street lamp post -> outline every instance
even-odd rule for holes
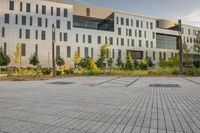
[[[56,76],[56,72],[55,59],[55,45],[54,47],[55,43],[55,26],[56,25],[52,24],[52,68],[53,74],[52,72],[54,79]]]
[[[178,41],[179,44],[179,74],[182,75],[183,73],[183,51],[182,38],[182,24],[181,20],[178,20],[178,24],[179,36],[179,40],[178,38],[179,42]]]

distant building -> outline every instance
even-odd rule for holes
[[[176,23],[168,20],[152,17],[144,16],[144,15],[108,9],[91,6],[83,4],[66,2],[62,0],[0,0],[0,46],[4,48],[5,52],[10,56],[12,61],[11,66],[14,66],[14,56],[16,49],[16,45],[20,42],[22,56],[21,60],[22,66],[29,66],[29,58],[35,52],[39,58],[41,65],[45,67],[51,66],[52,48],[52,24],[55,24],[56,28],[56,35],[55,50],[56,56],[61,56],[69,64],[73,67],[73,56],[75,51],[80,52],[82,58],[90,56],[97,60],[100,53],[100,48],[105,42],[109,41],[110,55],[115,61],[120,56],[122,60],[125,60],[127,51],[131,52],[137,60],[147,57],[151,57],[154,63],[157,64],[161,58],[166,59],[170,58],[178,53],[178,41],[177,41],[179,34]],[[187,43],[188,47],[191,48],[191,53],[194,57],[194,61],[200,60],[200,49],[193,47],[195,43],[200,43],[200,40],[196,39],[197,34],[200,32],[200,27],[191,26],[187,25],[183,25],[182,33],[183,31],[183,42]]]

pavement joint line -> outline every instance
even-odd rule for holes
[[[115,77],[117,78],[113,78],[109,80],[102,82],[96,85],[101,85],[108,82],[121,78],[122,77]]]
[[[141,79],[141,77],[139,77],[132,82],[125,87],[128,87],[132,85]]]
[[[189,79],[184,77],[182,77],[182,78],[195,84],[200,85],[200,83]]]

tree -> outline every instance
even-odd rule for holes
[[[110,56],[110,58],[108,58],[107,63],[109,68],[111,69],[113,65],[113,60]]]
[[[64,59],[59,56],[56,58],[56,62],[57,66],[61,67],[62,66],[65,64]]]
[[[144,59],[140,61],[139,64],[139,68],[142,70],[147,70],[148,68],[148,63],[146,59]]]
[[[97,61],[97,66],[101,68],[104,68],[105,67],[104,62],[107,57],[108,59],[109,53],[109,47],[107,43],[105,43],[105,45],[104,43],[102,47],[101,45],[100,53],[99,57]]]
[[[189,46],[185,43],[183,45],[183,62],[186,67],[188,67],[192,66],[192,55],[190,53],[191,49],[187,47]]]
[[[3,50],[4,49],[0,48],[0,66],[6,66],[10,64],[10,57],[7,55],[6,54]]]
[[[150,57],[146,57],[146,60],[149,67],[153,67],[154,64],[153,63],[151,58]]]
[[[17,64],[18,66],[18,63],[21,68],[21,45],[18,43],[16,46],[15,59],[14,60],[15,64]]]
[[[139,65],[139,61],[138,63],[137,59],[134,59],[133,61],[133,65],[134,69],[136,69],[137,70]]]
[[[132,56],[130,52],[128,52],[126,58],[125,69],[128,70],[132,70],[133,68],[133,60]]]
[[[74,62],[75,68],[80,65],[81,59],[80,54],[77,50],[74,54]]]
[[[92,70],[97,70],[97,64],[96,66],[95,62],[93,58],[89,58],[88,67],[87,69]]]
[[[116,61],[116,64],[120,69],[123,65],[123,63],[120,56],[119,55]]]
[[[39,64],[39,60],[37,55],[36,54],[35,52],[32,56],[31,54],[31,57],[29,59],[29,64],[33,65],[34,66],[40,65]]]

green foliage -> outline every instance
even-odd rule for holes
[[[148,68],[148,63],[146,59],[144,59],[140,61],[139,64],[139,68],[142,70],[147,70]]]
[[[74,61],[75,67],[80,65],[81,59],[80,54],[77,50],[74,54]]]
[[[168,59],[168,61],[167,61],[164,59],[160,59],[159,65],[161,66],[159,67],[178,67],[179,63],[179,59],[177,54],[176,56],[173,57]]]
[[[136,69],[137,70],[139,66],[139,61],[138,63],[137,59],[134,59],[133,61],[133,65],[134,69]]]
[[[51,69],[49,68],[42,68],[42,74],[45,75],[50,75],[51,73]]]
[[[107,59],[109,60],[107,61],[109,68],[112,68],[113,64],[113,59],[111,57]]]
[[[0,49],[0,66],[6,66],[10,64],[10,57],[4,53],[3,49],[1,47]]]
[[[146,62],[147,60],[148,67],[153,67],[154,65],[151,58],[150,57],[146,57]]]
[[[120,69],[123,65],[123,63],[120,56],[119,56],[116,61],[116,64]]]
[[[67,75],[74,74],[74,70],[70,69],[68,70],[64,70],[64,74]]]
[[[35,53],[32,55],[31,56],[29,59],[29,64],[34,65],[32,66],[36,66],[39,65],[39,61],[38,57]]]
[[[64,59],[59,56],[59,57],[56,58],[56,62],[57,66],[61,67],[62,66],[65,64]]]
[[[87,58],[81,59],[81,61],[80,65],[83,69],[84,68],[91,70],[96,70],[97,69],[97,65],[95,63],[94,59],[89,57],[85,57]]]
[[[131,53],[127,53],[126,59],[125,68],[127,70],[132,70],[133,68],[133,61]]]
[[[100,53],[99,57],[97,61],[97,66],[100,68],[105,68],[105,66],[104,62],[107,57],[108,59],[109,53],[109,47],[107,43],[105,43],[105,45],[104,43],[102,47],[101,45]]]

